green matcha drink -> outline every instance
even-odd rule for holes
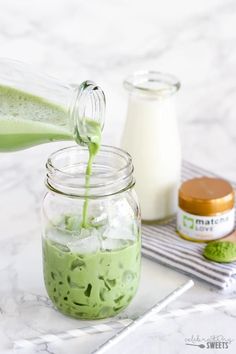
[[[84,203],[82,221],[82,227],[86,228],[89,227],[88,220],[87,222],[88,216],[88,200],[87,195],[89,191],[90,183],[90,179],[92,172],[92,166],[94,159],[100,148],[101,142],[101,129],[100,125],[96,122],[95,121],[87,120],[87,134],[89,137],[89,141],[87,142],[89,154],[88,164],[87,164],[85,180],[86,195]]]
[[[140,271],[140,235],[139,210],[133,190],[132,162],[125,152],[110,149],[99,170],[95,170],[100,181],[95,189],[106,189],[105,179],[108,178],[108,194],[91,196],[90,190],[94,187],[91,181],[95,159],[101,144],[101,132],[104,120],[105,98],[101,88],[92,82],[87,81],[78,86],[59,84],[46,77],[29,75],[26,70],[16,64],[1,63],[1,69],[4,83],[10,69],[13,79],[9,86],[0,85],[0,152],[14,151],[49,142],[63,140],[75,140],[78,144],[86,146],[88,150],[87,159],[79,166],[79,173],[83,179],[79,186],[84,189],[83,195],[78,197],[78,206],[71,212],[72,199],[70,194],[49,187],[52,192],[52,214],[47,215],[43,235],[43,260],[45,285],[49,296],[56,307],[65,314],[81,319],[98,319],[116,315],[129,304],[137,290]],[[16,87],[29,87],[30,92],[36,92],[36,95],[11,87],[12,83]],[[70,154],[66,161],[74,167],[74,159]],[[66,188],[71,188],[71,176],[67,176],[68,180]],[[124,160],[124,166],[119,166],[119,158]],[[109,175],[117,167],[112,180]],[[61,206],[63,195],[65,206]],[[55,199],[57,192],[60,200]],[[108,165],[113,155],[114,160]],[[77,173],[73,178],[78,179]],[[87,107],[91,113],[87,114]]]
[[[55,105],[41,98],[16,89],[4,86],[0,86],[0,151],[12,151],[29,147],[40,144],[58,140],[73,140],[73,136],[68,126],[68,114],[62,107]]]
[[[62,140],[76,140],[85,145],[91,145],[91,153],[95,154],[100,143],[101,131],[100,124],[94,120],[88,118],[80,122],[81,131],[74,131],[69,118],[69,112],[62,106],[50,102],[45,99],[11,87],[0,85],[0,152],[8,152],[31,147],[39,144]]]
[[[54,186],[54,171],[48,170],[48,179],[46,185],[50,187],[44,201],[43,212],[44,219],[43,238],[43,257],[44,279],[48,295],[58,310],[65,314],[76,318],[87,319],[99,319],[116,315],[128,305],[135,295],[139,283],[141,252],[141,243],[139,209],[135,193],[132,189],[134,182],[132,175],[133,169],[130,158],[125,152],[115,148],[107,147],[102,147],[98,158],[93,160],[99,148],[99,140],[94,137],[88,146],[89,154],[82,154],[79,148],[69,148],[56,152],[50,160],[50,166],[54,166],[58,160],[65,162],[66,171],[70,171],[70,162],[72,167],[72,173],[68,179],[64,180],[61,173]],[[88,155],[90,160],[87,165],[84,190],[77,196],[77,178],[76,168],[86,164]],[[124,155],[127,159],[123,164],[127,169],[123,168],[119,161]],[[104,194],[98,193],[99,187]],[[106,187],[106,178],[108,178],[108,187]],[[114,177],[110,178],[113,170]],[[53,186],[53,193],[49,192]],[[129,169],[127,164],[128,160],[130,164]]]
[[[13,151],[34,146],[39,144],[46,143],[59,140],[71,140],[73,139],[66,130],[61,129],[45,123],[35,122],[18,119],[11,120],[0,118],[0,152],[5,152]]]
[[[0,86],[0,151],[12,151],[30,147],[38,144],[61,140],[73,140],[74,138],[69,126],[68,113],[64,108],[54,104],[44,99],[10,87],[4,86]],[[99,123],[90,119],[86,119],[83,123],[82,130],[79,137],[80,141],[87,145],[89,150],[89,159],[86,174],[86,187],[89,191],[89,182],[92,169],[92,164],[94,157],[99,150],[101,138],[101,128]],[[87,226],[87,220],[88,199],[85,200],[83,215],[83,226]]]
[[[77,117],[77,105],[74,106],[75,116],[60,104],[55,104],[45,99],[11,87],[0,85],[0,152],[5,152],[18,150],[44,143],[61,140],[74,140],[88,147],[88,155],[87,166],[84,176],[84,195],[81,199],[82,206],[77,209],[75,215],[60,214],[58,218],[48,223],[43,234],[43,261],[45,285],[49,296],[56,307],[63,313],[77,318],[90,319],[98,319],[115,315],[128,305],[136,292],[139,280],[140,264],[140,237],[135,218],[130,215],[134,212],[127,201],[133,198],[130,194],[120,208],[114,213],[113,217],[100,225],[92,222],[100,207],[90,210],[90,181],[92,174],[92,168],[96,155],[100,151],[101,139],[101,126],[95,119],[80,119],[74,127],[71,120]],[[115,228],[115,239],[110,239],[110,231],[114,232]],[[56,203],[53,201],[53,213],[56,209]],[[64,221],[64,228],[62,228],[59,219]],[[120,217],[119,225],[114,226]],[[86,243],[86,247],[80,246],[84,242]],[[108,172],[115,166],[111,165]],[[106,210],[107,215],[110,215],[110,211]],[[113,179],[117,179],[116,173]],[[88,245],[92,245],[92,251]],[[67,204],[71,205],[72,201]]]
[[[118,313],[128,305],[136,292],[139,279],[140,257],[140,244],[138,241],[130,243],[122,248],[114,250],[102,250],[92,253],[73,253],[66,247],[49,240],[45,240],[43,245],[44,263],[44,275],[47,291],[50,298],[56,307],[65,314],[75,317],[87,319],[98,319],[113,316]]]

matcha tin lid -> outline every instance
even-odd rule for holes
[[[192,214],[206,216],[213,215],[224,212],[234,207],[234,191],[231,185],[226,181],[222,179],[218,178],[201,177],[185,181],[181,186],[179,192],[179,206],[184,210]]]
[[[225,180],[218,178],[201,177],[185,181],[181,186],[179,190],[179,204],[177,218],[177,229],[181,236],[190,240],[197,241],[208,241],[220,238],[225,236],[233,230],[234,226],[234,203],[235,195],[232,186]]]

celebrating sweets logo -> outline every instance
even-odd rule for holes
[[[209,337],[202,337],[199,335],[192,335],[191,337],[187,338],[185,338],[185,344],[189,346],[193,346],[198,347],[202,349],[228,349],[234,340],[231,337],[227,338],[222,335],[212,335]]]

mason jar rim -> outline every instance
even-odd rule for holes
[[[180,82],[174,75],[157,71],[149,70],[151,71],[137,71],[130,75],[124,80],[123,84],[126,89],[131,92],[135,92],[144,95],[149,95],[159,97],[163,97],[172,95],[178,91],[181,85]]]
[[[72,146],[60,149],[50,155],[46,163],[47,173],[45,184],[47,188],[56,193],[73,197],[88,198],[94,198],[103,197],[119,193],[133,187],[135,183],[133,175],[133,169],[132,159],[129,153],[122,149],[106,145],[102,145],[98,155],[96,155],[93,165],[93,171],[90,182],[90,188],[86,190],[85,181],[85,172],[88,160],[88,148],[80,146]],[[117,167],[114,165],[117,159]]]

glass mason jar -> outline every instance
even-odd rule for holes
[[[130,153],[132,157],[135,169],[136,189],[140,202],[143,221],[147,223],[166,222],[176,213],[177,207],[177,196],[181,170],[181,148],[177,121],[175,103],[175,95],[180,87],[180,83],[174,76],[153,71],[134,73],[124,81],[124,87],[129,91],[129,96],[127,118],[122,140],[122,147]]]
[[[90,137],[94,122],[98,123],[102,129],[104,124],[105,104],[105,97],[101,88],[91,81],[86,81],[78,85],[65,84],[50,77],[39,73],[31,69],[28,65],[15,61],[7,59],[0,59],[0,151],[12,151],[26,148],[43,143],[60,140],[73,140],[82,145],[86,145],[90,141]]]
[[[136,195],[134,189],[133,167],[130,155],[121,149],[107,146],[103,146],[94,161],[89,190],[85,188],[85,171],[88,158],[88,152],[86,148],[76,146],[63,149],[52,154],[48,159],[46,184],[48,191],[43,201],[42,214],[42,219],[43,228],[42,232],[43,250],[44,280],[48,295],[58,310],[67,315],[83,319],[95,319],[104,318],[116,315],[127,306],[134,296],[138,287],[140,271],[141,244],[140,213]],[[88,201],[88,228],[82,228],[82,214],[85,201]]]

